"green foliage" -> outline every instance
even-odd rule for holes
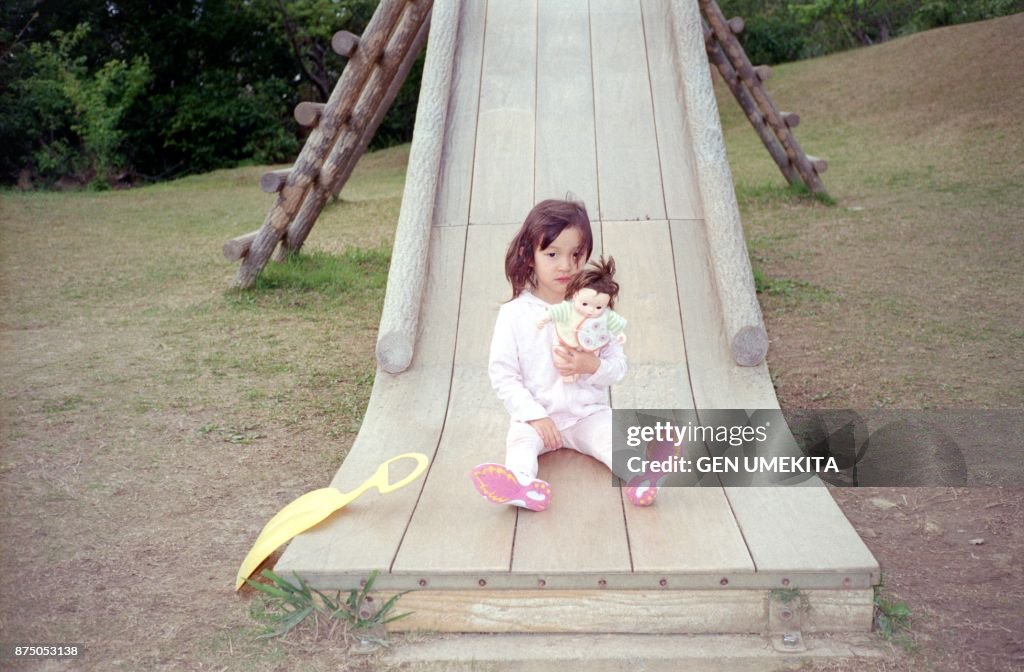
[[[902,632],[909,630],[912,613],[909,608],[904,602],[888,599],[882,595],[884,584],[875,587],[874,599],[875,613],[875,624],[878,630],[887,640],[891,640]]]
[[[721,0],[720,5],[726,16],[744,16],[746,27],[740,38],[752,62],[756,64],[773,64],[822,55],[859,46],[875,44],[899,35],[935,27],[1004,16],[1024,10],[1024,0],[929,0],[923,4],[916,0],[815,0],[800,2],[786,2],[782,0]]]
[[[350,591],[344,601],[340,590],[331,597],[312,587],[298,575],[294,574],[294,583],[279,576],[270,570],[264,570],[261,575],[269,580],[269,584],[247,579],[246,583],[262,594],[263,600],[253,603],[250,614],[265,626],[260,638],[283,637],[305,621],[311,618],[313,630],[319,631],[322,621],[327,622],[332,630],[339,623],[349,630],[364,631],[376,629],[410,614],[390,615],[400,597],[410,591],[398,593],[383,603],[379,609],[373,609],[370,594],[378,574],[374,570],[361,589]]]
[[[910,30],[925,30],[933,28],[989,19],[1024,11],[1024,0],[930,0],[921,4],[914,14],[910,22]]]
[[[0,141],[0,182],[11,182],[26,168],[38,184],[52,183],[64,175],[102,178],[126,169],[134,179],[161,179],[247,163],[289,162],[299,152],[306,130],[298,128],[290,114],[301,100],[325,101],[346,63],[330,49],[330,37],[340,29],[362,34],[380,0],[169,0],[155,5],[151,0],[119,0],[115,3],[99,3],[88,0],[62,0],[37,13],[38,0],[10,0],[0,4]],[[372,144],[373,148],[407,141],[411,136],[420,72],[415,67]]]

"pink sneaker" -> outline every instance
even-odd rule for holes
[[[659,487],[650,483],[644,474],[633,479],[630,483],[640,483],[637,485],[630,485],[625,488],[625,494],[627,498],[633,506],[644,507],[651,506],[657,498]]]
[[[499,504],[508,504],[539,512],[549,507],[551,490],[549,483],[539,479],[524,483],[518,479],[516,475],[501,464],[486,463],[474,467],[471,472],[471,477],[477,491],[489,501]]]
[[[643,507],[651,506],[657,498],[660,481],[665,477],[664,473],[650,471],[634,476],[625,487],[625,494],[630,503],[636,506]],[[669,442],[650,442],[647,448],[648,459],[661,462],[671,457],[681,455],[682,449]]]

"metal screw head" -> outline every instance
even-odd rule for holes
[[[478,584],[478,585],[482,587],[486,586],[487,582],[485,579],[479,579]]]
[[[542,579],[538,579],[538,586],[542,588],[546,586],[546,580]]]
[[[782,583],[783,586],[787,586],[790,585],[790,580],[787,578],[783,578],[781,583]]]
[[[607,583],[608,582],[604,579],[600,579],[598,582],[598,585],[603,588],[604,587],[606,587]]]
[[[418,585],[421,587],[425,587],[427,584],[427,580],[425,579],[421,579],[418,581]]]
[[[668,586],[667,585],[667,580],[663,578],[659,581],[659,585],[662,587]]]
[[[729,582],[728,579],[723,577],[720,581],[720,585],[724,586],[728,585]]]
[[[788,620],[793,618],[793,611],[787,608],[779,610],[779,616],[784,620]]]

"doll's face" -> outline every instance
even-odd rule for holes
[[[609,302],[610,298],[608,294],[600,293],[593,289],[589,288],[583,288],[574,295],[573,300],[576,312],[588,318],[592,318],[600,316],[606,308]]]

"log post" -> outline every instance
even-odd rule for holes
[[[352,33],[347,31],[338,31],[332,37],[331,43],[332,49],[337,54],[345,58],[351,58],[359,46],[360,38]]]
[[[319,124],[312,131],[275,203],[272,207],[236,276],[235,287],[250,288],[282,238],[317,179],[329,184],[336,178],[338,170],[336,153],[339,147],[350,147],[355,144],[363,125],[369,121],[367,107],[372,110],[387,90],[386,83],[393,77],[401,62],[388,48],[393,36],[399,44],[411,42],[432,5],[433,0],[382,0],[374,14],[359,45],[326,104]]]
[[[260,183],[261,189],[266,193],[278,193],[283,189],[291,172],[291,169],[280,169],[265,173],[261,176]]]
[[[252,243],[260,232],[257,230],[241,236],[236,237],[226,242],[223,246],[222,251],[225,258],[231,261],[239,261],[247,255]]]
[[[300,250],[326,203],[329,195],[338,196],[364,153],[397,95],[426,42],[430,25],[430,16],[423,22],[396,75],[392,81],[384,97],[374,112],[372,120],[366,125],[355,149],[342,158],[337,178],[332,184],[318,185],[307,197],[298,214],[289,226],[286,239],[279,248],[275,260],[281,261]],[[329,191],[327,195],[320,192]]]
[[[325,107],[325,104],[312,102],[300,102],[294,110],[293,115],[297,123],[304,127],[311,128],[317,125]]]
[[[768,77],[767,70],[759,72],[753,67],[729,26],[716,2],[712,0],[699,0],[700,7],[715,36],[728,57],[740,78],[749,90],[761,113],[778,138],[788,157],[807,186],[813,193],[826,193],[825,187],[775,106],[761,84],[762,77]]]

